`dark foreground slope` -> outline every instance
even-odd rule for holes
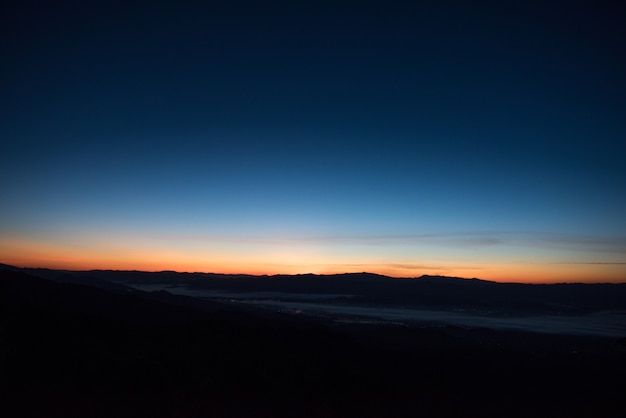
[[[373,416],[581,416],[624,416],[626,412],[626,353],[623,341],[607,338],[572,337],[456,329],[416,329],[404,327],[336,326],[257,316],[244,312],[228,311],[218,304],[200,306],[121,288],[100,289],[69,283],[60,283],[7,270],[0,272],[1,344],[0,376],[3,416],[115,417],[146,416]]]

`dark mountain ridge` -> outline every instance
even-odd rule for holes
[[[109,290],[132,291],[132,286],[153,285],[166,290],[170,287],[184,287],[191,290],[242,294],[257,292],[291,294],[343,295],[353,303],[372,305],[436,308],[441,309],[460,308],[483,309],[496,309],[519,313],[533,313],[588,312],[604,310],[626,310],[626,284],[599,283],[595,284],[570,283],[564,284],[536,284],[500,283],[476,279],[426,275],[412,279],[398,279],[370,273],[352,273],[328,275],[316,275],[312,274],[263,276],[204,273],[153,272],[100,270],[82,271],[66,271],[43,269],[23,269],[7,266],[14,271],[20,271],[59,282],[89,285]]]
[[[298,319],[260,315],[255,311],[235,311],[231,306],[205,301],[195,306],[187,304],[195,298],[178,297],[166,292],[141,292],[122,285],[106,289],[89,285],[93,272],[71,272],[37,271],[58,278],[58,282],[14,269],[0,269],[0,334],[2,341],[0,352],[0,413],[5,416],[121,417],[142,416],[307,416],[311,417],[446,416],[542,416],[597,417],[623,416],[626,409],[623,378],[626,368],[623,343],[613,338],[558,336],[476,329],[333,325]],[[102,274],[115,276],[114,284],[135,276],[113,272],[96,272],[97,279]],[[383,280],[398,286],[420,281]]]

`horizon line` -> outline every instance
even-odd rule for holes
[[[621,284],[626,285],[626,282],[613,281],[595,282],[591,283],[581,282],[569,282],[565,281],[553,282],[531,282],[490,280],[474,277],[470,278],[466,277],[424,274],[417,276],[405,277],[391,276],[383,274],[365,271],[359,272],[325,273],[286,273],[264,274],[240,273],[224,273],[205,271],[182,271],[166,269],[162,270],[115,269],[61,269],[45,267],[20,266],[3,263],[0,263],[0,268],[7,267],[18,269],[61,271],[74,272],[78,273],[83,272],[125,272],[155,274],[162,273],[187,274],[194,274],[232,276],[267,277],[288,276],[319,276],[317,277],[330,276],[361,275],[370,275],[377,276],[394,280],[417,280],[429,277],[434,277],[472,281],[480,281],[489,283],[506,284],[539,285],[580,284]]]

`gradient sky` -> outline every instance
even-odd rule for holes
[[[14,2],[2,11],[2,57],[0,136],[0,262],[21,266],[78,269],[124,269],[251,273],[325,273],[367,271],[403,277],[437,274],[505,281],[626,281],[626,31],[621,11],[599,1],[448,2],[444,1],[275,2],[225,1],[195,2],[82,2]]]

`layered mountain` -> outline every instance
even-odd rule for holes
[[[499,283],[475,279],[426,275],[412,279],[397,279],[386,276],[368,273],[356,273],[325,275],[312,274],[263,276],[196,273],[121,271],[100,270],[88,271],[62,271],[42,269],[21,269],[5,266],[12,269],[59,282],[81,284],[112,290],[124,291],[140,288],[154,290],[163,290],[175,293],[177,289],[200,292],[240,296],[246,294],[266,295],[280,294],[284,297],[290,295],[309,295],[311,300],[316,294],[322,299],[332,296],[347,303],[359,303],[371,306],[391,306],[419,308],[496,310],[515,314],[584,313],[605,310],[626,311],[626,284],[533,284]]]
[[[434,294],[458,288],[480,293],[485,289],[509,287],[491,283],[442,278],[395,280],[383,277],[354,275],[331,277],[216,277],[170,273],[37,271],[38,277],[16,269],[0,269],[0,348],[0,412],[4,416],[124,417],[139,416],[311,416],[472,416],[622,416],[626,409],[622,391],[626,365],[623,339],[556,335],[444,327],[411,327],[388,325],[345,325],[312,321],[302,317],[262,315],[260,311],[237,309],[240,305],[175,295],[167,291],[148,292],[125,286],[139,278],[182,279],[173,285],[224,283],[240,286],[251,281],[267,283],[281,290],[280,283],[323,281],[333,291],[351,282],[354,290],[362,284],[370,291],[396,286],[409,294],[430,291]]]

